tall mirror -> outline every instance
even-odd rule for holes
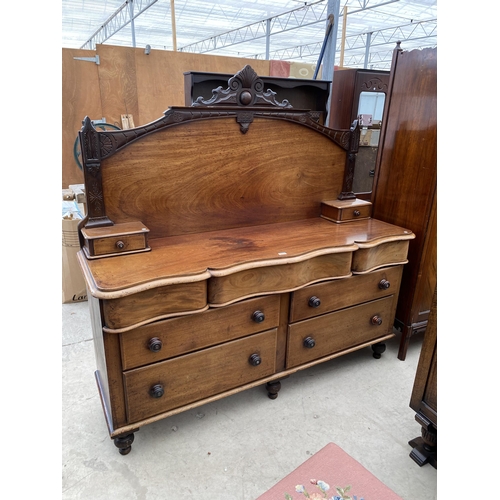
[[[375,166],[380,136],[380,132],[386,95],[384,92],[362,91],[359,95],[359,101],[357,114],[360,125],[360,139],[359,148],[356,161],[356,167],[353,180],[353,191],[360,197],[364,194],[368,195],[372,192]]]

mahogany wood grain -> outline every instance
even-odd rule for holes
[[[247,300],[222,309],[211,309],[202,313],[155,322],[120,335],[123,370],[125,370],[167,359],[262,331],[277,327],[279,323],[280,297],[275,295]],[[157,351],[151,351],[147,343],[154,337],[162,343],[161,349]],[[256,311],[262,312],[265,318],[260,322],[253,321],[252,316]]]
[[[321,216],[337,222],[342,222],[371,217],[371,203],[363,200],[355,199],[353,200],[335,200],[322,202],[321,207]]]
[[[368,274],[355,275],[346,279],[330,281],[311,285],[292,293],[292,297],[290,309],[290,322],[295,322],[347,307],[353,304],[363,302],[390,295],[395,295],[399,287],[403,265],[385,268]],[[309,303],[312,297],[317,297],[321,303],[315,307]]]
[[[153,289],[145,290],[135,294],[102,301],[104,324],[110,329],[121,329],[137,325],[147,320],[152,321],[166,315],[176,314],[205,308],[207,304],[207,293],[206,280],[197,282],[165,286]]]
[[[392,331],[392,319],[390,315],[394,298],[392,295],[377,300],[295,323],[289,326],[289,336],[287,350],[287,369],[353,346],[369,341],[374,341],[380,337],[384,337]],[[303,342],[308,338],[314,339],[314,347],[306,347]],[[372,324],[371,319],[376,316],[382,319],[382,324]]]
[[[352,252],[344,252],[317,256],[297,263],[261,267],[245,270],[235,273],[218,277],[211,277],[208,281],[208,301],[211,306],[219,306],[226,305],[243,298],[264,294],[291,291],[296,289],[321,280],[351,276],[351,268]]]
[[[256,117],[246,134],[241,134],[240,127],[234,118],[220,118],[181,124],[142,138],[103,161],[102,172],[104,199],[107,216],[115,223],[139,220],[150,229],[150,239],[186,234],[284,222],[320,216],[320,202],[325,199],[335,199],[340,193],[344,173],[345,151],[324,136],[299,124]],[[297,129],[304,135],[301,141],[295,140]],[[142,168],[144,158],[148,158],[148,168]]]
[[[129,423],[196,401],[201,398],[220,393],[246,383],[263,378],[275,372],[276,342],[276,328],[268,331],[209,348],[200,351],[125,372],[124,375]],[[151,397],[150,388],[157,384],[161,384],[165,391],[163,396],[158,398]],[[257,366],[252,366],[249,362],[250,356],[256,353],[260,355],[261,363]]]
[[[284,293],[279,295],[280,299],[280,314],[279,323],[277,331],[276,361],[276,371],[284,370],[286,367],[286,348],[288,332],[288,327],[290,303],[290,293]]]
[[[426,48],[421,50],[395,50],[391,70],[390,91],[384,112],[386,118],[381,131],[380,149],[375,174],[376,185],[373,212],[373,217],[408,228],[416,235],[408,250],[408,264],[404,270],[396,315],[397,325],[403,330],[398,358],[404,361],[409,339],[415,332],[424,330],[429,314],[433,291],[436,284],[436,247],[437,151],[437,49]]]
[[[146,250],[146,242],[144,234],[135,234],[133,235],[120,236],[108,238],[99,238],[89,241],[89,249],[91,255],[102,256],[110,255],[120,253],[124,253],[141,250]]]
[[[151,252],[132,255],[122,255],[118,258],[98,259],[90,261],[79,253],[79,260],[92,293],[99,298],[114,298],[165,285],[205,280],[213,275],[222,276],[249,269],[272,265],[285,264],[307,260],[315,256],[357,250],[359,243],[374,246],[397,239],[412,239],[414,235],[405,229],[373,219],[354,221],[348,224],[338,224],[318,217],[313,219],[220,231],[186,235],[154,240],[150,240]]]
[[[102,331],[102,319],[99,300],[89,294],[88,299],[89,306],[92,324],[93,338],[96,360],[97,373],[100,380],[101,401],[103,406],[109,431],[111,433],[114,429],[126,424],[126,419],[124,403],[124,396],[122,370],[118,335],[111,336]]]
[[[385,265],[404,264],[407,262],[407,257],[409,242],[407,239],[400,241],[392,241],[380,244],[380,245],[367,248],[361,248],[354,254],[352,266],[353,273],[358,273],[369,272]]]

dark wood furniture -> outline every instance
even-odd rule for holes
[[[433,467],[437,469],[437,288],[433,298],[427,329],[424,338],[409,406],[416,412],[415,418],[422,428],[421,437],[415,438],[408,443],[413,448],[409,456],[420,466],[430,463]]]
[[[348,128],[352,122],[358,118],[360,114],[364,115],[364,123],[360,123],[360,141],[353,182],[353,190],[359,198],[370,200],[372,196],[373,184],[376,161],[379,145],[380,131],[383,120],[384,104],[387,96],[389,81],[389,71],[348,68],[335,70],[331,88],[330,111],[328,122],[328,126],[334,128]]]
[[[331,81],[265,76],[260,76],[263,86],[262,92],[270,90],[278,95],[281,102],[286,101],[293,103],[294,108],[319,112],[318,121],[324,125]],[[185,105],[190,106],[198,100],[209,101],[213,96],[214,89],[220,88],[226,89],[228,80],[234,75],[220,73],[198,72],[184,72]],[[345,126],[335,128],[349,128],[354,120],[350,120]]]
[[[380,150],[377,160],[375,188],[373,203],[373,216],[384,221],[410,228],[416,236],[409,248],[409,263],[404,270],[395,323],[401,334],[398,358],[404,361],[411,336],[426,329],[433,293],[437,279],[437,215],[436,211],[437,197],[437,99],[436,91],[437,77],[437,49],[403,51],[398,45],[394,52],[388,98],[384,112],[385,118],[381,133]]]
[[[318,123],[316,114],[295,109],[266,90],[252,68],[248,65],[228,81],[227,89],[217,89],[208,104],[201,100],[188,107],[171,107],[157,121],[130,130],[98,131],[87,117],[80,133],[88,207],[87,218],[81,223],[79,260],[87,283],[97,361],[96,377],[110,435],[122,454],[129,453],[135,432],[143,425],[258,385],[266,385],[270,399],[277,398],[281,380],[294,372],[371,345],[375,359],[385,350],[384,341],[394,336],[393,323],[400,281],[410,241],[414,236],[410,230],[371,218],[371,203],[356,199],[351,188],[360,131],[356,123],[346,130],[329,129]]]

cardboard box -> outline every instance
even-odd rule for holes
[[[78,225],[84,216],[76,200],[67,201],[63,200],[62,203],[62,303],[69,303],[87,301],[87,292],[84,277],[77,259],[77,254],[80,249],[78,233]]]

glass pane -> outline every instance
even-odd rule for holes
[[[363,114],[367,114],[372,115],[372,121],[380,121],[382,120],[385,98],[385,93],[381,92],[367,92],[365,91],[360,93],[358,111],[358,115]]]

